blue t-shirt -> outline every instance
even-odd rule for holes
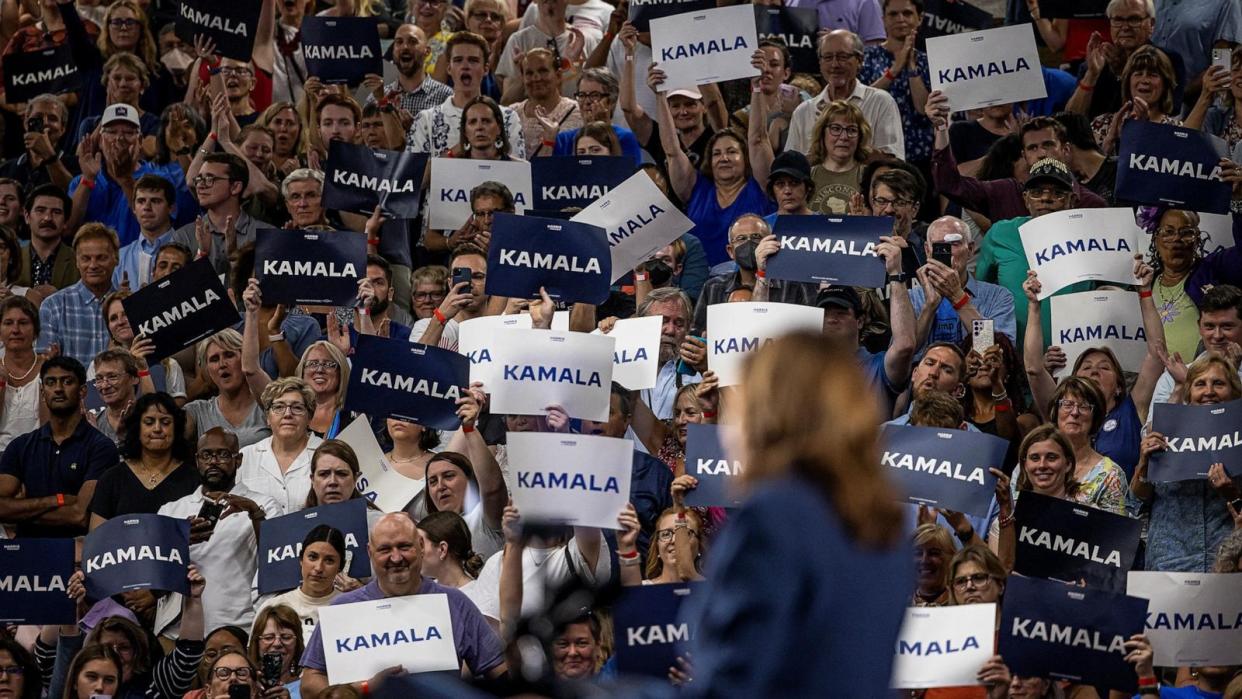
[[[281,330],[295,357],[301,358],[306,349],[315,342],[323,339],[323,335],[318,324],[313,317],[306,315],[289,315],[282,324]],[[263,369],[271,378],[279,375],[273,349],[269,347],[260,354],[260,364]],[[238,327],[240,333],[240,323]]]
[[[685,209],[687,216],[696,224],[690,233],[697,237],[703,245],[709,266],[713,266],[729,259],[725,247],[728,242],[728,229],[737,218],[748,213],[765,216],[776,209],[758,182],[752,178],[748,180],[731,205],[723,209],[718,205],[716,184],[708,177],[699,174]]]
[[[1132,477],[1140,456],[1140,448],[1142,424],[1132,397],[1128,394],[1106,416],[1099,432],[1096,436],[1094,447],[1102,455],[1110,458],[1122,468],[1128,479]]]
[[[110,178],[105,169],[101,169],[87,203],[84,221],[100,222],[111,227],[117,232],[120,246],[124,247],[138,238],[140,234],[140,226],[121,187]],[[177,163],[159,164],[144,160],[140,162],[133,175],[135,180],[146,174],[159,175],[171,183],[176,194],[172,225],[174,229],[193,222],[199,211],[198,203],[186,184],[183,171]],[[79,185],[82,175],[77,175],[69,183],[68,194],[72,197]]]

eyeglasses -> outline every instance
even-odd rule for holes
[[[493,219],[497,210],[476,210],[472,212],[472,213],[475,218],[486,219]]]
[[[757,234],[745,235],[740,235],[730,241],[732,245],[739,245],[748,242],[761,242],[766,236],[766,234],[756,233]]]
[[[910,205],[913,201],[912,199],[904,198],[900,198],[872,197],[872,203],[878,208],[884,208],[889,206],[898,207]]]
[[[438,6],[446,4],[448,0],[415,0],[419,4],[423,4],[427,5]]]
[[[248,680],[252,674],[251,668],[243,666],[235,668],[223,667],[218,667],[214,668],[213,673],[216,679],[223,680],[227,680],[234,675],[241,680]]]
[[[1160,240],[1169,241],[1180,239],[1195,239],[1199,237],[1200,233],[1199,229],[1192,227],[1177,229],[1163,227],[1158,229],[1156,235]]]
[[[199,174],[192,179],[192,183],[195,187],[202,185],[209,187],[213,186],[218,181],[228,181],[227,177],[208,174]]]
[[[133,646],[127,643],[123,644],[113,644],[109,646],[114,652],[121,656],[126,657],[132,656],[134,652]]]
[[[1048,187],[1036,189],[1028,189],[1025,193],[1035,199],[1050,199],[1057,202],[1063,202],[1069,197],[1070,193],[1069,191]]]
[[[268,407],[268,412],[272,414],[290,414],[294,416],[302,416],[307,413],[307,409],[305,405],[300,403],[273,403]]]
[[[227,449],[221,449],[217,450],[201,450],[196,453],[198,461],[205,463],[222,462],[229,462],[236,458],[237,454]]]
[[[309,360],[304,363],[304,368],[310,370],[316,370],[320,369],[329,370],[335,370],[339,368],[339,364],[334,360]]]
[[[600,92],[577,92],[574,96],[579,102],[586,101],[597,101],[606,99],[610,97],[610,93]]]
[[[124,376],[128,376],[127,374],[123,375],[121,374],[111,373],[109,374],[97,374],[93,380],[93,384],[97,387],[108,385],[114,385],[120,382]]]
[[[827,126],[827,132],[834,136],[839,136],[844,135],[851,138],[857,137],[860,133],[860,129],[856,126],[844,126],[837,124],[831,124]]]
[[[1094,407],[1091,403],[1082,402],[1066,399],[1062,399],[1057,401],[1058,408],[1068,413],[1078,412],[1084,414],[1089,414],[1093,412]]]
[[[856,58],[861,58],[860,54],[850,52],[852,53],[823,53],[818,56],[820,61],[826,63],[836,62],[840,63],[844,63]]]
[[[133,139],[138,137],[139,133],[137,129],[127,128],[108,127],[103,129],[101,133],[110,137],[126,139]]]
[[[227,76],[248,76],[253,74],[252,70],[246,67],[224,67],[220,69],[220,74]]]
[[[10,666],[0,666],[0,676],[22,677],[24,673],[24,669],[20,666],[16,665]]]
[[[673,540],[675,531],[675,529],[661,529],[656,532],[656,537],[659,542],[666,543]],[[697,530],[687,527],[686,530],[691,539],[696,539],[700,536]]]
[[[470,13],[470,18],[473,19],[490,21],[499,23],[503,21],[505,16],[500,13],[477,10]]]
[[[264,643],[273,643],[278,639],[285,644],[292,644],[295,640],[295,635],[291,633],[282,633],[278,634],[266,634],[259,636],[259,640]]]
[[[446,296],[445,292],[435,291],[437,292],[416,292],[412,295],[415,300],[429,300],[442,299]]]
[[[991,581],[992,576],[986,573],[976,573],[971,575],[958,576],[952,580],[952,584],[955,589],[962,590],[972,586],[976,588],[980,588],[985,586]]]
[[[1149,18],[1146,16],[1141,16],[1133,15],[1135,16],[1113,17],[1108,18],[1110,25],[1117,26],[1123,26],[1136,27]]]
[[[111,27],[116,28],[128,28],[137,26],[141,23],[138,20],[130,18],[113,18],[108,22]]]

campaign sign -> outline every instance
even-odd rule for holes
[[[1088,587],[1116,592],[1125,591],[1125,575],[1133,565],[1138,547],[1142,524],[1140,520],[1030,491],[1022,491],[1018,498],[1015,511],[1017,535],[1014,572],[1026,576],[1045,578],[1068,583],[1084,581]]]
[[[1038,273],[1041,285],[1040,300],[1050,297],[1056,292],[1077,282],[1114,282],[1130,285],[1138,283],[1133,274],[1134,255],[1138,250],[1139,227],[1135,222],[1133,210],[1129,208],[1067,209],[1031,219],[1019,227],[1019,233],[1029,267]]]
[[[383,75],[383,59],[376,17],[325,17],[308,15],[303,18],[301,26],[302,48],[308,75],[318,76],[324,83],[360,84],[367,74]]]
[[[438,230],[455,230],[464,224],[472,215],[469,194],[472,189],[483,182],[490,181],[504,183],[513,194],[516,213],[520,214],[532,206],[533,196],[530,161],[498,161],[457,158],[432,158],[430,162],[431,171],[429,201],[430,216],[429,227]]]
[[[6,102],[10,104],[24,103],[41,94],[58,94],[72,92],[78,89],[81,83],[81,77],[68,44],[24,53],[16,53],[5,56],[4,65],[4,85]]]
[[[686,493],[686,504],[694,506],[738,507],[741,503],[740,482],[744,469],[740,461],[729,459],[720,440],[718,424],[687,424],[685,464],[685,474],[697,478],[698,485]]]
[[[689,596],[702,593],[702,583],[675,583],[634,586],[625,588],[613,607],[614,649],[618,672],[627,675],[641,675],[663,679],[667,679],[669,668],[677,667],[676,656],[684,656],[686,648],[693,639],[694,631],[680,613],[681,605]]]
[[[1228,666],[1242,664],[1242,577],[1236,574],[1132,571],[1128,577],[1127,595],[1150,600],[1144,634],[1151,640],[1155,666]]]
[[[1115,196],[1118,201],[1162,206],[1221,214],[1228,214],[1231,194],[1231,185],[1221,180],[1219,160],[1227,155],[1226,143],[1219,138],[1196,129],[1131,120],[1122,127],[1117,166]]]
[[[526,521],[555,523],[615,530],[620,528],[617,518],[629,501],[634,445],[631,440],[600,436],[545,432],[521,432],[508,434],[507,449],[512,499]]]
[[[926,43],[932,90],[941,90],[947,97],[953,111],[1045,98],[1047,94],[1043,78],[1032,25],[1021,24],[966,33],[929,38]]]
[[[1109,3],[1109,0],[1038,0],[1039,9],[1041,18],[1056,19],[1097,19],[1106,17],[1106,8]]]
[[[666,78],[659,88],[661,92],[681,88],[741,78],[757,77],[760,73],[751,64],[751,57],[758,44],[754,9],[749,4],[708,9],[702,11],[650,20],[650,32],[653,61],[665,72]]]
[[[403,510],[424,488],[426,480],[409,478],[396,471],[384,456],[367,415],[359,415],[344,429],[336,437],[351,446],[358,458],[361,472],[355,488],[382,512],[389,513]]]
[[[154,514],[120,515],[108,520],[88,534],[83,544],[81,559],[88,599],[99,600],[123,592],[146,589],[184,593],[188,591],[186,576],[189,559],[189,521]]]
[[[800,331],[820,333],[823,327],[823,310],[816,307],[770,302],[715,303],[707,307],[708,346],[708,366],[716,373],[720,386],[731,386],[740,383],[742,366],[746,356],[780,336]]]
[[[628,4],[628,19],[639,32],[650,32],[650,21],[654,19],[700,11],[716,7],[716,3],[709,0],[635,0]]]
[[[498,213],[494,216],[488,254],[487,278],[484,289],[488,295],[521,298],[538,298],[542,287],[552,299],[565,302],[602,303],[608,298],[611,278],[611,260],[603,228],[571,221]]]
[[[258,546],[258,594],[280,593],[299,586],[301,581],[300,556],[303,539],[315,526],[326,524],[341,531],[345,538],[347,558],[352,557],[347,574],[356,578],[371,577],[371,564],[365,549],[369,540],[366,512],[367,500],[363,498],[353,498],[344,502],[304,509],[284,516],[264,520],[260,526]]]
[[[379,149],[332,140],[329,144],[322,204],[327,208],[353,212],[369,216],[377,205],[391,219],[414,219],[418,217],[425,171],[428,159],[427,154]]]
[[[630,156],[550,156],[531,159],[531,172],[534,200],[533,208],[544,210],[562,210],[568,208],[584,209],[635,173],[634,161]]]
[[[693,228],[694,224],[673,204],[663,194],[644,171],[639,171],[577,214],[570,220],[597,226],[604,229],[611,254],[612,272],[610,282],[615,282],[643,262]]]
[[[1080,355],[1088,349],[1106,347],[1113,351],[1124,369],[1131,371],[1138,371],[1147,352],[1147,339],[1143,323],[1139,298],[1136,292],[1118,290],[1098,290],[1052,296],[1050,302],[1052,336],[1049,343],[1062,347],[1067,359],[1066,366],[1056,373],[1056,379],[1069,374]]]
[[[237,309],[229,299],[209,260],[205,258],[190,263],[166,277],[146,285],[121,301],[131,326],[135,331],[151,339],[155,346],[153,352],[146,358],[149,364],[153,364],[221,330],[232,327],[241,319]]]
[[[441,593],[394,597],[321,607],[319,611],[319,625],[329,683],[344,684],[368,680],[386,668],[401,666],[409,673],[459,670],[460,664],[456,651],[447,594]]]
[[[818,21],[817,10],[812,7],[802,7],[796,8],[783,5],[759,5],[754,5],[757,34],[759,40],[774,39],[782,41],[789,49],[791,68],[794,73],[819,74],[819,65],[817,49]]]
[[[353,411],[408,420],[430,428],[453,431],[460,426],[456,402],[469,384],[469,360],[457,352],[428,345],[370,335],[359,335],[352,361],[345,408]]]
[[[255,268],[264,302],[269,304],[346,306],[353,302],[358,292],[358,280],[366,275],[366,241],[364,235],[350,231],[309,231],[267,228],[258,230],[255,248]]]
[[[993,655],[996,614],[996,604],[990,603],[937,607],[907,607],[897,643],[890,686],[896,689],[919,689],[978,685],[977,673],[982,665]]]
[[[188,45],[192,45],[196,35],[201,35],[214,41],[217,53],[225,57],[248,62],[251,57],[262,4],[250,2],[220,2],[216,0],[180,0],[178,13],[175,21],[176,32]]]
[[[605,422],[609,417],[613,355],[615,340],[609,336],[553,330],[514,330],[498,335],[491,352],[494,363],[492,382],[486,386],[491,395],[491,411],[496,414],[545,415],[549,405],[560,405],[570,417]]]
[[[924,7],[922,24],[918,33],[919,39],[970,32],[989,28],[994,23],[991,14],[962,0],[927,0]]]
[[[470,383],[481,382],[489,393],[498,376],[499,370],[493,359],[493,350],[506,339],[497,332],[512,329],[529,330],[533,327],[530,314],[509,314],[511,315],[484,316],[460,322],[458,326],[458,352],[467,357],[470,362]]]
[[[75,601],[66,594],[68,582],[74,571],[74,541],[68,538],[58,539],[25,538],[0,542],[0,622],[8,624],[74,624],[77,618]]]
[[[878,288],[885,286],[886,273],[884,260],[875,253],[880,236],[892,235],[892,217],[867,216],[779,215],[772,230],[780,242],[780,251],[767,261],[767,274],[773,279],[812,283],[825,282],[838,285]]]
[[[608,335],[616,341],[614,352],[613,371],[613,380],[630,390],[640,390],[655,387],[659,368],[659,351],[663,320],[661,316],[646,316],[617,320]],[[598,329],[590,334],[602,334]]]
[[[1147,480],[1154,482],[1163,482],[1206,479],[1210,465],[1221,462],[1231,476],[1242,475],[1242,399],[1224,403],[1204,405],[1189,405],[1157,403],[1152,406],[1152,430],[1165,436],[1169,446],[1166,450],[1155,452],[1150,457]]]
[[[988,434],[964,430],[902,425],[885,425],[883,432],[883,465],[889,468],[888,473],[905,493],[906,501],[980,517],[987,515],[994,492],[996,477],[989,472],[989,468],[1003,468],[1008,441]]]
[[[1198,227],[1202,236],[1204,256],[1209,255],[1222,249],[1230,248],[1235,246],[1232,215],[1226,215],[1203,212],[1196,212],[1200,218]],[[1151,249],[1152,233],[1140,228],[1140,234],[1138,242],[1139,250],[1146,251]]]
[[[402,265],[406,267],[412,267],[411,243],[411,236],[421,236],[421,230],[412,230],[416,222],[399,218],[386,220],[381,224],[377,253],[393,265]]]
[[[1149,601],[1140,598],[1014,575],[1007,580],[1002,610],[998,652],[1014,675],[1045,677],[1134,693],[1138,680],[1132,665],[1126,662],[1124,644],[1131,636],[1142,632]]]

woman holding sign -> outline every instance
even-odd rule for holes
[[[434,454],[432,450],[441,445],[438,431],[426,428],[416,423],[389,417],[385,422],[388,435],[392,443],[392,449],[385,454],[385,458],[395,471],[406,477],[419,483],[419,491],[425,484],[426,470],[430,460]],[[415,496],[404,509],[416,520],[427,514],[419,509],[423,506],[423,498]]]
[[[1127,60],[1120,79],[1123,103],[1121,109],[1114,113],[1101,114],[1092,121],[1092,128],[1096,139],[1105,155],[1117,155],[1123,124],[1128,120],[1147,121],[1156,124],[1181,125],[1181,120],[1175,116],[1173,105],[1173,93],[1176,83],[1175,72],[1169,59],[1163,51],[1149,44],[1135,50]]]
[[[111,347],[125,350],[132,355],[139,368],[139,374],[148,370],[145,358],[154,346],[149,340],[135,342],[136,336],[126,316],[122,301],[133,294],[129,290],[122,289],[107,295],[101,304],[101,308],[108,330]],[[164,370],[164,383],[163,390],[173,397],[179,406],[184,406],[186,401],[186,388],[184,374],[178,362],[170,357],[159,362]],[[155,391],[154,385],[147,386],[148,381],[142,382],[141,390],[145,393]],[[88,380],[92,377],[88,373]]]
[[[654,584],[667,584],[703,580],[701,569],[702,544],[704,537],[704,522],[698,512],[683,506],[666,509],[658,518],[652,544],[648,549],[647,558],[641,569],[637,543],[641,528],[634,505],[630,504],[619,516],[618,521],[622,528],[617,540],[621,584],[626,586]]]
[[[1210,572],[1217,549],[1234,527],[1229,501],[1240,496],[1237,483],[1230,477],[1223,464],[1217,463],[1210,466],[1207,479],[1161,482],[1148,481],[1148,465],[1151,454],[1169,448],[1165,436],[1153,430],[1143,440],[1141,457],[1132,482],[1134,494],[1151,507],[1147,538],[1146,569],[1157,571]],[[1233,364],[1219,354],[1208,353],[1192,364],[1178,382],[1182,402],[1191,405],[1213,405],[1242,398],[1242,383]]]
[[[949,563],[947,573],[948,605],[979,604],[996,604],[996,624],[1000,624],[1001,605],[1007,574],[1001,562],[994,553],[985,546],[978,544],[963,547],[955,553]],[[1010,696],[1009,690],[1012,677],[1001,656],[993,655],[980,669],[977,676],[978,681],[987,687],[973,687],[931,688],[919,695],[919,699],[1003,699]]]
[[[232,328],[221,331],[198,343],[196,352],[199,377],[206,377],[218,393],[210,398],[192,401],[185,406],[191,433],[202,433],[214,427],[220,427],[237,435],[240,447],[244,448],[269,436],[271,432],[256,396],[261,394],[263,386],[254,380],[259,374],[244,372],[242,358],[243,337]]]

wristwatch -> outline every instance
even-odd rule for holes
[[[899,283],[908,286],[913,277],[914,276],[908,273],[903,272],[899,273],[893,274],[888,274],[886,278],[886,283]]]

